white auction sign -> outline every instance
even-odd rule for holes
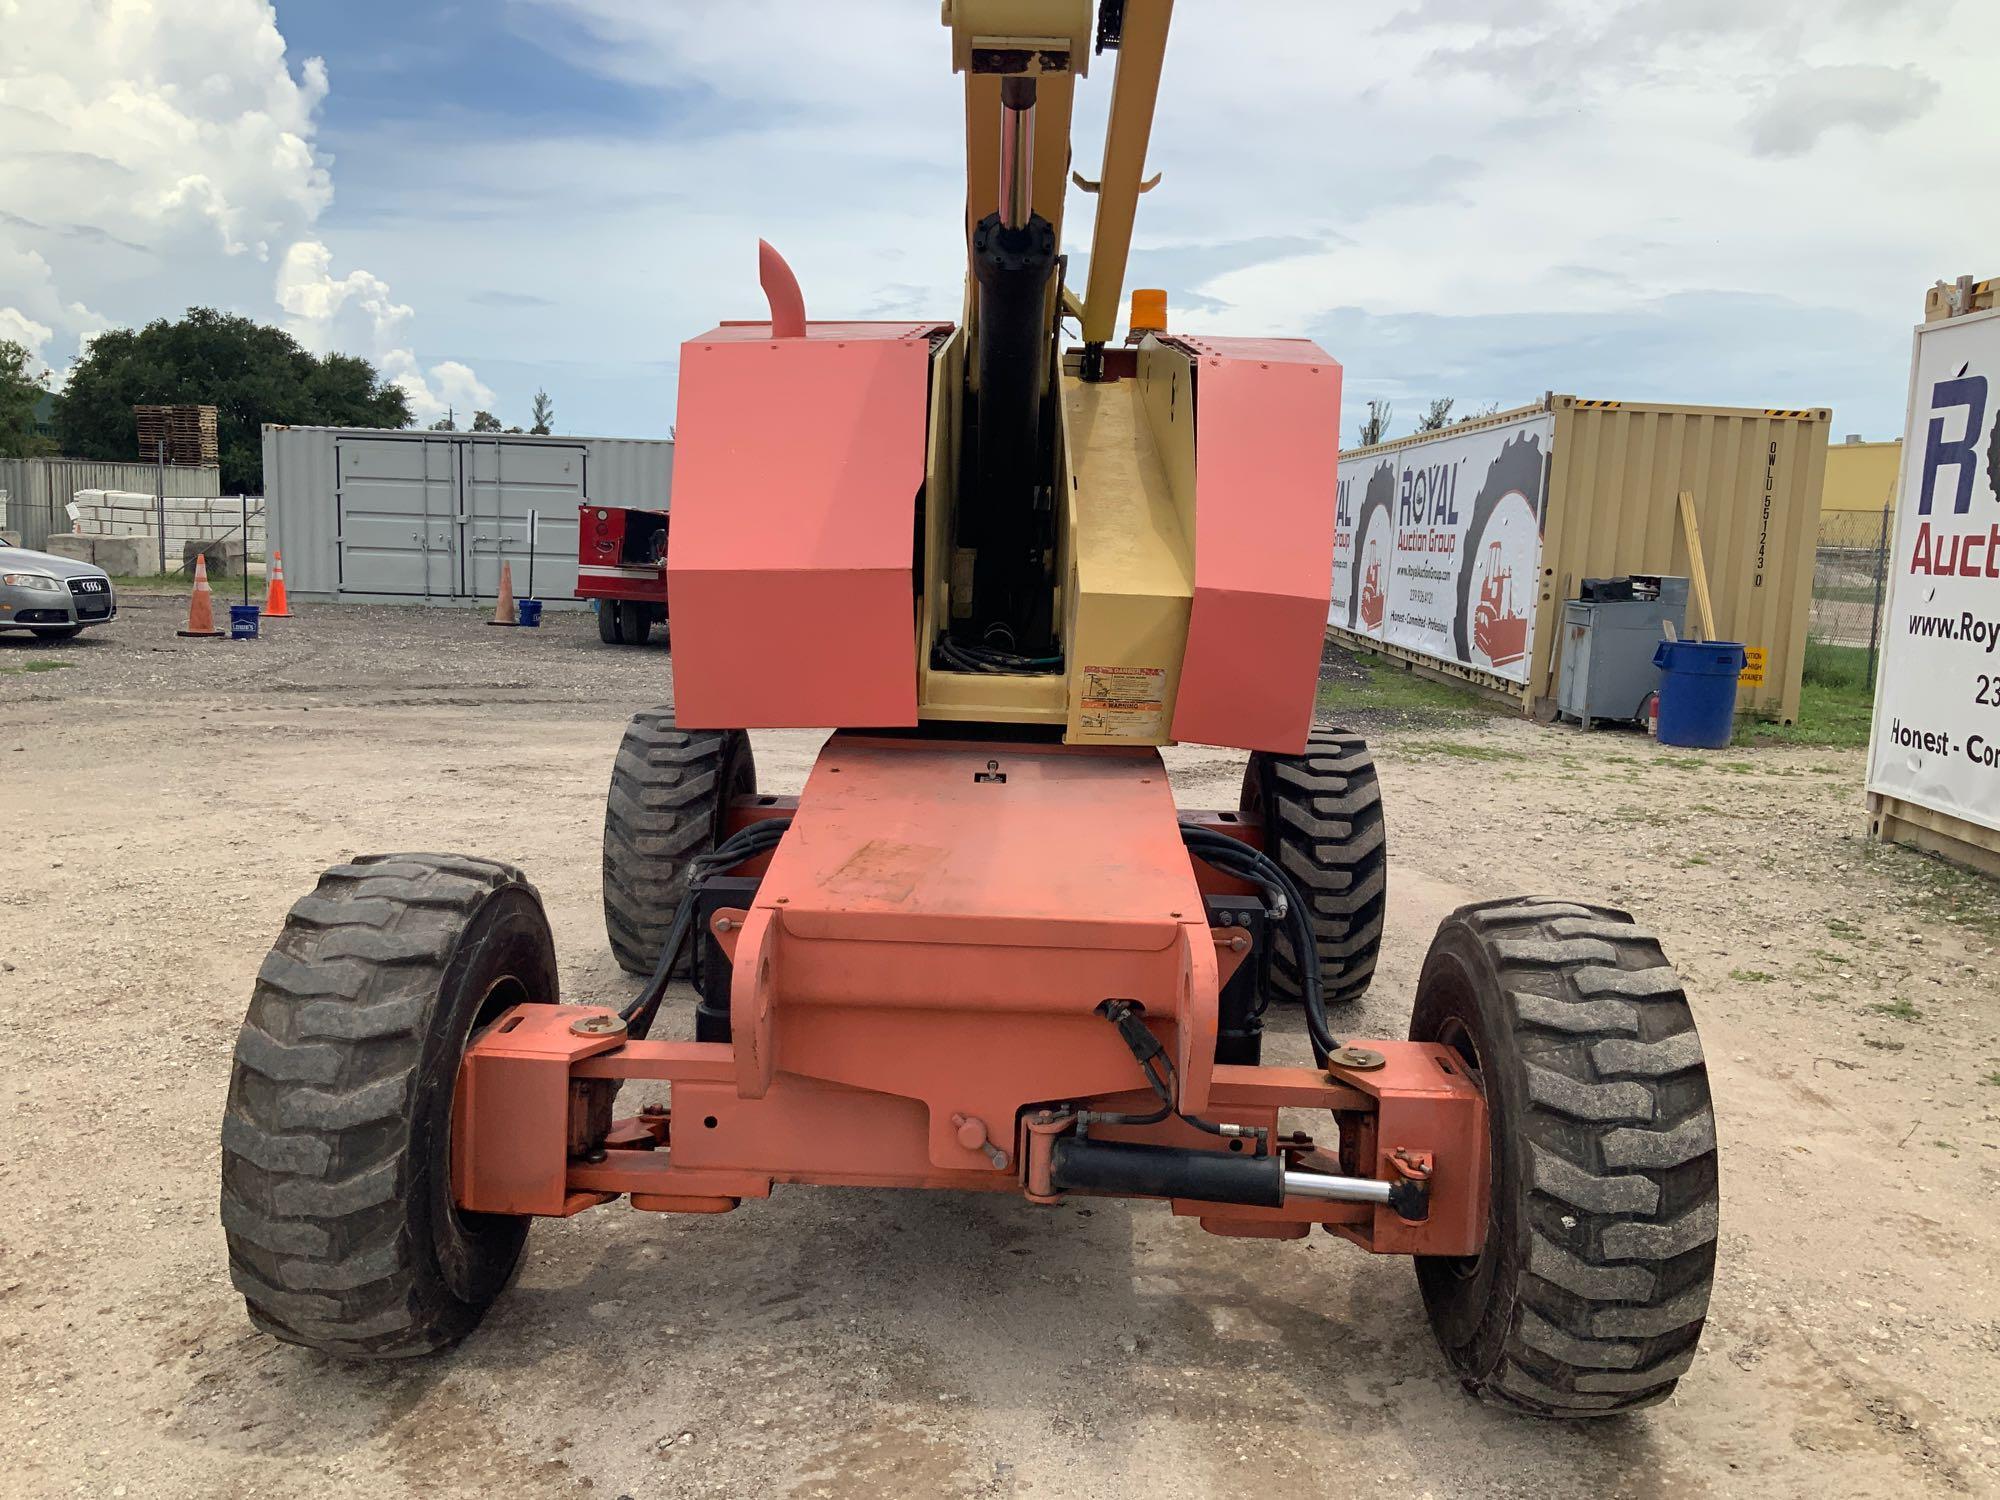
[[[1365,450],[1342,458],[1338,474],[1334,575],[1329,620],[1336,627],[1444,661],[1525,683],[1530,658],[1553,416],[1540,413],[1515,422],[1467,431],[1451,431],[1391,451]]]
[[[2000,831],[2000,400],[2000,310],[1924,325],[1916,333],[1907,430],[1903,448],[1889,599],[1884,620],[1870,759],[1869,789]]]

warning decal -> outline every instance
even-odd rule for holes
[[[1164,691],[1166,676],[1165,668],[1130,666],[1085,666],[1077,722],[1082,733],[1119,738],[1150,740],[1159,738],[1165,727]]]
[[[1745,647],[1745,665],[1739,676],[1739,684],[1748,687],[1760,687],[1764,684],[1767,659],[1766,648],[1755,646]]]

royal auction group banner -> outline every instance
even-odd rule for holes
[[[1334,571],[1329,623],[1341,629],[1521,683],[1527,680],[1553,417],[1540,413],[1515,422],[1461,432],[1449,429],[1416,444],[1344,455],[1338,469]]]
[[[1869,788],[1992,829],[2000,829],[2000,411],[2000,310],[1923,325],[1916,334],[1908,423],[1903,447],[1891,577],[1874,713]]]

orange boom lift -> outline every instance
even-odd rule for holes
[[[785,261],[762,248],[768,318],[722,324],[683,346],[671,546],[675,705],[635,717],[613,768],[602,855],[611,948],[643,984],[626,1003],[559,1004],[552,939],[535,889],[511,866],[459,856],[385,855],[334,868],[294,908],[261,974],[239,1043],[223,1133],[223,1213],[233,1276],[260,1328],[339,1356],[392,1357],[443,1349],[471,1330],[514,1272],[532,1216],[569,1216],[622,1198],[641,1211],[718,1214],[797,1184],[1155,1199],[1214,1234],[1282,1241],[1322,1228],[1370,1252],[1410,1255],[1443,1353],[1469,1390],[1507,1407],[1561,1417],[1610,1413],[1664,1398],[1694,1356],[1710,1288],[1716,1227],[1715,1139],[1701,1052],[1684,993],[1653,939],[1617,910],[1527,897],[1462,908],[1443,923],[1421,971],[1408,1040],[1347,1037],[1342,1023],[1371,980],[1388,898],[1381,794],[1363,741],[1313,722],[1331,565],[1341,366],[1308,340],[1173,334],[1157,294],[1137,294],[1133,334],[1113,339],[1169,23],[1164,0],[946,0],[951,65],[965,78],[968,279],[958,321],[812,322]],[[1085,286],[1070,286],[1061,241],[1074,88],[1116,55],[1101,167]],[[1177,810],[1158,747],[1182,740],[1250,751],[1236,810]],[[759,795],[747,728],[836,726],[798,799]],[[1305,1034],[1282,1061],[1264,1033],[1271,1005],[1302,1006]],[[668,1103],[620,1113],[623,1083],[663,1084]]]

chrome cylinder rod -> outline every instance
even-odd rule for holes
[[[1282,1175],[1283,1192],[1286,1199],[1298,1198],[1328,1201],[1356,1202],[1387,1205],[1391,1200],[1392,1183],[1371,1179],[1287,1170]]]
[[[1002,124],[1000,135],[998,214],[1003,228],[1015,230],[1026,228],[1033,211],[1033,138],[1036,85],[1033,76],[1011,75],[1001,80]]]

